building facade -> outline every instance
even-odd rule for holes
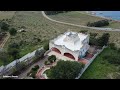
[[[50,41],[49,44],[49,49],[52,51],[54,51],[60,54],[62,54],[62,55],[70,58],[77,61],[81,58],[85,56],[87,51],[88,51],[89,47],[90,47],[89,44],[89,35],[84,34],[75,32],[68,31],[70,32],[65,32],[65,33],[60,35],[56,38]]]

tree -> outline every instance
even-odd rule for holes
[[[19,52],[19,50],[15,48],[12,48],[8,49],[8,54],[12,56],[14,59],[18,59],[20,57]]]
[[[104,33],[101,38],[100,36],[98,39],[99,46],[105,46],[103,45],[107,46],[109,41],[110,34],[108,33]]]
[[[17,31],[15,28],[11,28],[9,31],[10,35],[16,35]]]
[[[3,67],[2,75],[6,74],[5,73],[6,66],[8,63],[8,56],[7,52],[3,51],[0,51],[0,59],[3,63],[4,69]]]
[[[0,51],[0,59],[3,63],[4,66],[8,64],[8,56],[7,52],[3,51]]]
[[[48,77],[48,78],[53,79],[74,79],[79,75],[80,71],[83,67],[83,64],[81,63],[69,61],[65,61],[61,60],[62,61],[58,61],[57,65],[53,67],[50,68],[52,69],[49,69],[47,73],[46,73]]]
[[[90,36],[89,43],[91,45],[96,45],[97,46],[98,45],[98,41],[97,38],[93,37]]]
[[[44,56],[45,50],[43,49],[39,50],[36,50],[35,54],[36,58],[40,58]]]
[[[54,55],[52,55],[48,57],[48,62],[49,60],[51,64],[52,63],[56,61],[56,56]]]
[[[83,33],[85,34],[89,31],[87,30],[81,30],[80,33]]]
[[[109,43],[109,47],[114,50],[118,49],[117,48],[115,45],[115,43]]]
[[[7,23],[3,22],[1,22],[0,25],[2,31],[5,32],[3,31],[8,31],[9,29],[9,25]]]
[[[109,24],[109,20],[105,19],[106,20],[101,20],[94,22],[89,22],[88,21],[87,26],[93,27],[97,27],[108,26]]]
[[[49,50],[49,42],[47,40],[43,47],[45,51],[46,49],[46,51]]]
[[[19,49],[20,45],[19,47],[19,44],[14,42],[14,43],[9,44],[8,48],[15,48]]]
[[[90,31],[90,37],[94,37],[94,38],[99,34],[97,33],[91,33]]]

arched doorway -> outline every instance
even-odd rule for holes
[[[61,54],[60,50],[54,47],[53,46],[52,51],[58,52],[57,53]]]
[[[64,53],[64,57],[65,56],[74,60],[75,60],[75,58],[72,54],[68,53]]]

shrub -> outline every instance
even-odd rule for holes
[[[35,77],[36,73],[34,70],[30,76],[33,78],[37,77],[36,76]]]
[[[28,76],[32,73],[30,72],[28,72],[27,75]]]
[[[110,43],[109,46],[111,49],[116,50],[117,48],[115,45],[115,43]]]
[[[14,42],[15,43],[12,43],[7,47],[12,48],[19,48],[19,44]]]
[[[52,63],[56,61],[56,56],[54,55],[52,55],[48,57],[48,62],[49,60],[51,64]]]
[[[83,33],[85,34],[89,31],[87,30],[81,30],[80,33]]]
[[[46,65],[50,65],[51,63],[49,61],[45,61],[44,65],[45,64]]]
[[[36,50],[35,54],[36,58],[36,59],[41,58],[44,56],[45,50],[43,49],[41,50]]]
[[[33,67],[32,70],[33,71],[37,71],[39,69],[39,65],[37,65]]]
[[[45,51],[46,49],[46,51],[49,50],[49,42],[46,42],[43,47]]]
[[[119,47],[117,51],[118,51],[119,54],[120,52],[120,48]]]
[[[83,65],[81,63],[69,61],[65,61],[61,60],[62,61],[58,61],[57,65],[53,67],[49,70],[49,73],[46,73],[49,78],[52,79],[75,79],[78,75],[80,72],[81,69],[82,71]]]
[[[89,22],[88,21],[87,26],[92,27],[97,27],[108,26],[109,25],[109,21],[107,20],[101,20],[99,21],[93,22]]]
[[[120,62],[120,56],[118,55],[114,55],[110,57],[109,56],[108,62],[112,64],[118,64],[119,66]]]
[[[9,25],[8,24],[4,22],[0,22],[1,31],[4,31],[2,32],[7,31],[9,30]]]
[[[10,35],[16,35],[17,31],[15,28],[11,28],[9,31]]]
[[[94,37],[94,38],[99,34],[97,33],[90,33],[90,37]]]

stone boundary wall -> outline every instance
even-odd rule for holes
[[[13,73],[15,70],[14,70],[16,66],[17,61],[18,62],[23,63],[25,63],[25,65],[29,65],[32,61],[33,63],[33,59],[35,56],[36,49],[35,51],[32,52],[27,54],[21,58],[16,60],[15,60],[7,65],[5,66],[2,65],[0,68],[0,77],[3,73],[3,69],[5,74],[5,75],[9,75]],[[36,50],[42,50],[43,50],[43,47],[40,48]]]
[[[96,53],[89,61],[89,63],[85,65],[85,66],[80,72],[78,76],[79,77],[74,78],[77,79],[79,79],[85,71],[93,61],[106,47],[104,45],[103,48]]]

